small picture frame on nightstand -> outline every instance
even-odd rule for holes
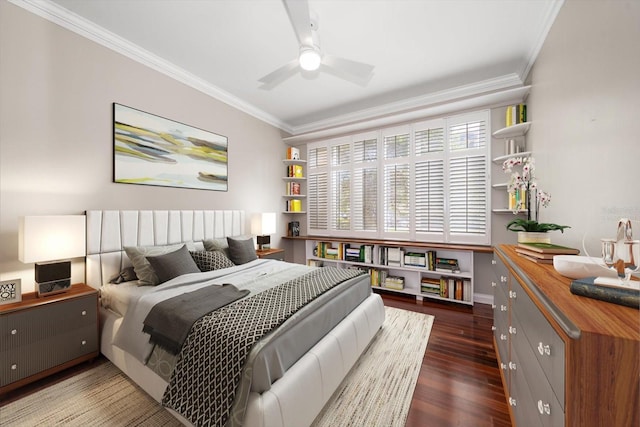
[[[22,301],[21,284],[21,279],[15,279],[13,280],[8,280],[0,281],[0,305],[14,303]]]

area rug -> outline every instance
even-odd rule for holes
[[[386,307],[386,319],[382,328],[314,423],[314,427],[337,426],[404,426],[433,321],[433,316]],[[68,426],[176,426],[182,425],[160,405],[139,388],[113,365],[107,362],[0,408],[0,425],[7,426],[63,425]]]

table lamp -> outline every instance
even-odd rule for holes
[[[71,285],[71,258],[84,257],[86,253],[86,234],[85,229],[86,219],[84,215],[61,215],[59,216],[27,216],[19,218],[19,260],[24,263],[35,263],[35,274],[36,288],[38,296],[43,296],[67,291]]]
[[[270,235],[276,232],[276,213],[258,213],[253,216],[251,226],[251,233],[257,235],[258,250],[270,249]]]

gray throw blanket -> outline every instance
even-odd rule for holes
[[[243,375],[244,370],[250,371],[251,367],[245,365],[251,349],[259,340],[271,338],[275,329],[305,305],[341,283],[364,273],[358,270],[327,267],[318,269],[270,289],[222,308],[204,317],[195,323],[179,355],[178,360],[162,400],[163,405],[176,411],[196,426],[235,426],[242,425],[250,388],[251,375]]]
[[[185,293],[156,304],[151,310],[144,321],[143,331],[151,336],[151,342],[162,347],[172,354],[178,354],[194,323],[200,318],[249,294],[249,290],[239,290],[231,284],[225,284],[220,286],[210,286],[191,292]]]

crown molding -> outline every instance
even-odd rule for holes
[[[128,41],[84,18],[64,8],[53,2],[34,0],[8,0],[9,2],[88,39],[93,41],[203,93],[286,132],[291,133],[291,129],[289,125],[276,117],[248,103],[196,76],[168,61]]]
[[[338,127],[357,122],[371,120],[372,118],[398,114],[407,111],[427,108],[465,98],[475,97],[481,94],[522,86],[523,82],[517,74],[511,74],[474,83],[410,98],[334,117],[324,120],[293,127],[291,134],[295,136],[315,132],[320,130]]]
[[[284,138],[284,142],[291,145],[299,145],[321,139],[386,127],[397,124],[460,112],[466,110],[482,108],[491,108],[521,102],[526,98],[531,86],[525,86],[521,85],[501,90],[496,90],[454,99],[444,99],[440,102],[433,102],[418,108],[383,115],[371,116],[367,119],[326,128],[315,130],[300,134],[293,134],[293,136]],[[435,95],[434,100],[440,98]]]
[[[544,21],[544,25],[538,37],[537,43],[533,46],[528,59],[520,73],[523,81],[527,80],[528,75],[532,68],[539,54],[551,28],[558,14],[564,3],[564,0],[559,0],[552,3],[550,7],[548,8],[547,13],[543,20]]]

